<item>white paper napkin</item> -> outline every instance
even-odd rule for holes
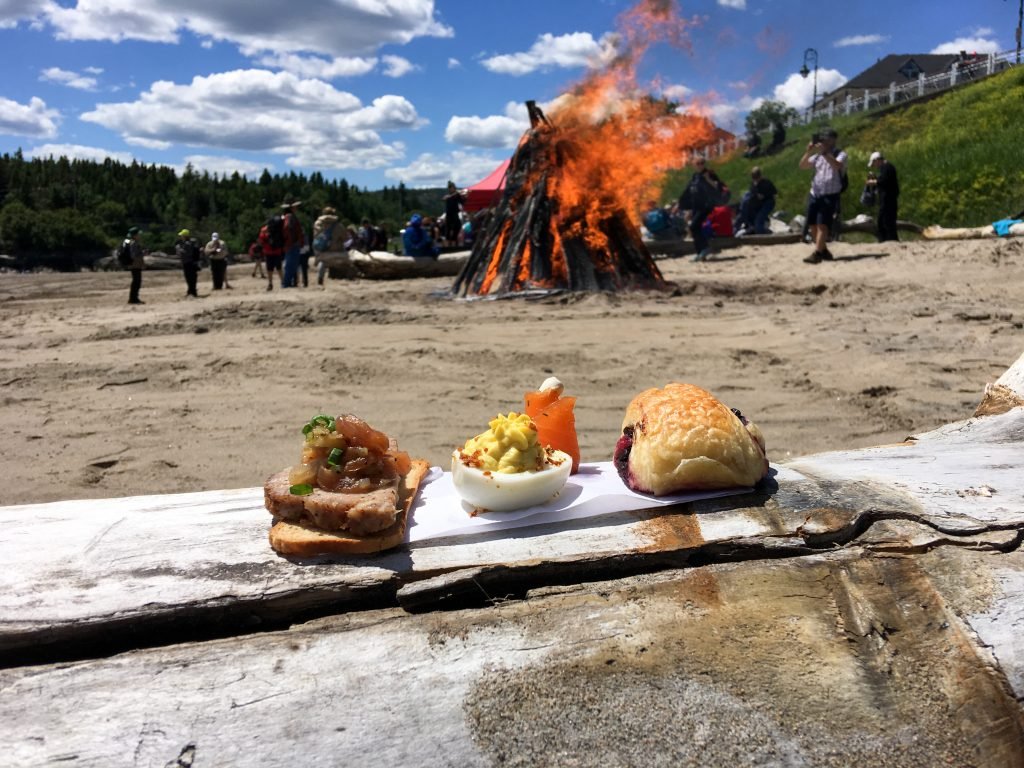
[[[494,531],[554,523],[597,516],[624,511],[638,510],[750,492],[749,487],[716,491],[706,491],[658,497],[637,493],[627,488],[618,475],[612,462],[581,463],[579,472],[571,476],[560,493],[544,504],[508,512],[482,512],[472,517],[473,508],[461,500],[454,487],[451,473],[434,466],[425,480],[412,511],[412,522],[407,535],[410,542],[447,537],[477,535]]]

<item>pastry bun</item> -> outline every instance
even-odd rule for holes
[[[650,389],[640,393],[628,404],[622,426],[622,434],[615,449],[614,462],[624,482],[633,490],[658,496],[696,490],[709,490],[754,485],[767,475],[769,465],[764,450],[764,441],[759,429],[722,403],[710,393],[694,385],[673,383],[661,389]]]

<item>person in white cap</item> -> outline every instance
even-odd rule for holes
[[[896,170],[892,163],[885,159],[882,153],[875,150],[869,157],[868,168],[875,172],[875,178],[868,178],[867,185],[875,187],[879,206],[877,222],[877,238],[879,242],[892,241],[898,241],[897,220],[899,185]]]
[[[232,289],[227,279],[227,261],[228,249],[225,243],[219,238],[219,234],[215,232],[211,236],[211,240],[206,244],[204,251],[210,262],[214,290]]]

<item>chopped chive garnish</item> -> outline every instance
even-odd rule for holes
[[[343,452],[338,448],[332,448],[328,455],[327,460],[327,464],[336,466],[339,465],[343,456]]]
[[[303,435],[308,435],[313,429],[313,425],[309,423],[303,426],[302,431]]]
[[[310,421],[314,425],[329,426],[333,420],[332,418],[324,414],[319,414]]]
[[[290,486],[289,490],[289,494],[302,496],[311,494],[314,489],[310,484],[298,484]]]

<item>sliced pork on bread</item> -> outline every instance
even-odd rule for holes
[[[409,513],[420,485],[429,470],[429,462],[413,459],[409,472],[401,477],[397,488],[386,488],[364,493],[329,492],[315,487],[310,494],[298,495],[290,493],[289,472],[285,470],[269,478],[265,485],[265,506],[276,518],[269,535],[271,545],[277,552],[301,557],[335,553],[356,554],[379,552],[396,546],[404,540]]]

